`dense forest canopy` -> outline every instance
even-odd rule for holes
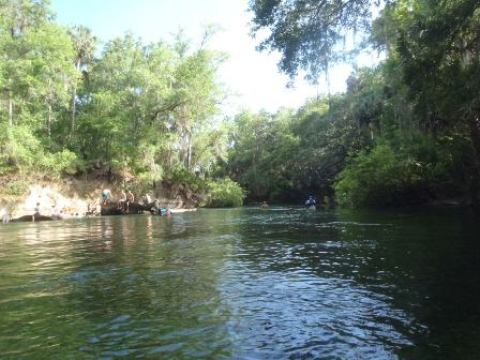
[[[216,206],[239,205],[244,193],[229,177],[241,184],[250,201],[300,202],[309,194],[314,194],[327,205],[362,206],[397,206],[450,198],[478,204],[480,180],[480,4],[473,0],[250,0],[249,6],[253,19],[252,32],[259,35],[259,49],[280,52],[279,68],[293,79],[302,71],[314,82],[338,62],[350,61],[365,48],[384,52],[386,60],[370,68],[357,68],[350,76],[345,93],[307,100],[300,109],[284,109],[274,113],[244,111],[229,121],[220,121],[220,104],[226,95],[217,78],[218,69],[227,56],[207,48],[209,30],[199,46],[192,45],[180,34],[170,42],[145,43],[130,33],[111,40],[103,46],[90,30],[80,25],[67,29],[56,22],[48,0],[0,0],[0,175],[42,173],[49,176],[76,175],[103,168],[107,177],[127,173],[146,185],[165,180],[187,183],[196,189],[204,188],[217,195]],[[344,45],[349,38],[356,40],[354,47]],[[230,193],[228,202],[221,197]]]
[[[479,196],[480,142],[480,4],[473,0],[394,0],[381,2],[360,0],[252,0],[249,5],[254,16],[253,33],[266,30],[268,34],[259,45],[260,49],[279,51],[282,56],[278,67],[293,78],[303,69],[311,79],[315,79],[333,63],[349,57],[341,43],[349,33],[360,32],[361,39],[354,50],[359,51],[366,46],[386,52],[386,60],[374,68],[358,69],[349,77],[347,92],[328,99],[314,99],[297,111],[269,116],[262,114],[242,114],[237,119],[238,129],[244,128],[247,120],[255,132],[239,132],[230,160],[231,173],[255,198],[290,199],[311,192],[346,206],[382,206],[414,204],[438,199],[457,198],[469,203],[478,203]],[[372,9],[379,14],[372,17]]]

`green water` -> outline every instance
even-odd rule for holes
[[[169,219],[149,216],[109,217],[46,223],[10,224],[0,228],[0,359],[164,358],[169,359],[473,359],[480,358],[480,241],[477,218],[467,212],[419,213],[315,212],[300,210],[275,210],[239,209],[235,210],[201,210],[196,213],[178,214]]]

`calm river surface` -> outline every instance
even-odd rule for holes
[[[0,225],[0,359],[174,358],[240,359],[480,359],[480,241],[478,219],[467,212],[418,213],[330,212],[273,209],[263,210],[246,208],[230,210],[201,210],[195,213],[177,214],[170,219],[150,216],[106,217],[73,221]]]

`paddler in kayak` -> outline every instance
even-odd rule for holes
[[[312,194],[310,195],[308,199],[305,202],[305,207],[308,209],[315,210],[316,208],[316,201]]]

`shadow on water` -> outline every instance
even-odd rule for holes
[[[476,228],[478,219],[465,212],[410,213],[344,212],[311,212],[300,209],[276,208],[264,209],[206,210],[167,218],[143,216],[101,218],[43,224],[15,224],[0,228],[0,347],[3,358],[90,358],[278,358],[444,359],[473,359],[480,351],[478,326],[480,313],[480,249]]]
[[[251,329],[251,333],[263,334],[252,343],[253,348],[261,349],[262,339],[270,339],[259,356],[271,355],[272,344],[281,344],[286,338],[299,343],[297,347],[279,347],[277,355],[286,353],[293,357],[301,356],[350,358],[356,356],[363,358],[469,358],[478,353],[479,280],[479,248],[475,217],[467,212],[444,211],[427,214],[410,213],[338,212],[309,213],[299,212],[286,212],[279,216],[253,215],[249,227],[242,228],[242,250],[245,269],[257,269],[240,282],[246,295],[241,297],[233,308],[247,309],[260,301],[271,306],[264,324],[257,316],[247,321],[238,321],[237,326]],[[243,303],[248,296],[250,303]],[[244,341],[255,338],[246,336]]]

